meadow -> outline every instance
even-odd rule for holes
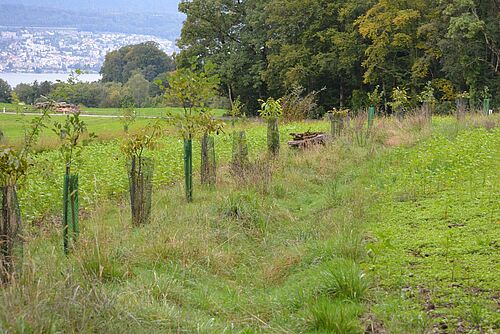
[[[499,221],[500,120],[496,114],[488,119],[476,116],[459,123],[452,117],[434,118],[432,126],[413,116],[400,122],[390,118],[377,119],[370,133],[362,125],[366,119],[354,119],[343,135],[327,145],[302,151],[285,148],[288,132],[330,129],[326,121],[293,123],[280,126],[282,149],[278,160],[265,157],[266,127],[258,122],[237,125],[246,130],[250,154],[255,167],[245,179],[235,177],[226,164],[231,156],[231,129],[216,137],[219,179],[215,189],[195,184],[195,203],[185,203],[182,185],[182,141],[169,131],[153,154],[155,168],[152,223],[142,227],[131,226],[125,163],[118,137],[85,146],[78,164],[83,209],[80,240],[71,254],[63,255],[58,214],[64,168],[55,150],[45,149],[36,154],[33,168],[19,193],[27,230],[24,263],[19,281],[0,289],[0,331],[10,333],[102,332],[113,333],[182,333],[493,333],[500,328],[498,303]],[[199,145],[195,145],[195,166],[199,166]]]
[[[100,200],[124,195],[128,188],[128,182],[126,170],[126,159],[121,149],[122,142],[121,138],[125,137],[121,122],[117,119],[85,118],[89,132],[94,132],[97,136],[97,140],[83,149],[75,170],[80,176],[80,197],[84,208],[88,208]],[[57,148],[60,139],[49,129],[44,129],[38,147],[39,153],[34,156],[34,168],[30,171],[30,175],[22,185],[19,195],[22,204],[29,204],[23,212],[27,218],[32,219],[56,212],[62,195],[61,182],[64,172],[64,165]],[[155,186],[165,185],[181,178],[183,171],[183,143],[181,137],[175,134],[175,130],[165,122],[165,134],[160,141],[158,149],[150,153],[156,163],[154,179]],[[2,128],[7,141],[21,142],[23,137],[23,124],[28,124],[33,116],[0,115]],[[266,144],[266,127],[260,123],[249,122],[237,125],[236,129],[247,129],[249,151],[255,155],[265,150]],[[325,131],[329,128],[326,122],[289,123],[280,128],[280,135],[283,145],[289,140],[289,132],[312,131]],[[232,130],[228,125],[225,132],[215,137],[217,159],[221,162],[227,162],[231,156],[232,142]],[[198,167],[200,159],[200,142],[195,140],[193,151],[194,165]],[[149,119],[140,119],[131,126],[130,132],[136,131],[153,121]],[[58,120],[54,116],[51,120]]]
[[[25,131],[31,121],[35,116],[27,114],[13,115],[0,113],[0,128],[5,136],[4,140],[7,144],[15,146],[22,145],[24,141]],[[123,124],[119,118],[105,118],[85,117],[84,119],[90,132],[94,132],[97,136],[97,141],[105,141],[121,137],[124,135]],[[59,143],[58,137],[52,131],[52,125],[55,121],[64,122],[64,116],[52,116],[48,124],[48,128],[43,129],[39,142],[35,145],[37,150],[43,150],[54,149],[58,147]],[[140,129],[152,121],[150,119],[140,118],[130,126],[130,130],[133,132]]]
[[[133,108],[136,112],[137,117],[166,117],[170,115],[181,114],[183,113],[183,108],[179,107],[151,107],[147,108]],[[123,109],[117,108],[94,108],[82,106],[80,110],[82,115],[95,115],[121,116],[123,112]],[[27,113],[37,113],[37,110],[30,106],[18,106],[11,103],[0,103],[0,115],[5,107],[6,112],[18,112],[23,111]],[[213,115],[220,117],[224,115],[226,111],[225,109],[211,109]]]

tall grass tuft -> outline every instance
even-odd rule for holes
[[[360,301],[363,300],[368,289],[368,283],[365,275],[355,262],[349,260],[337,259],[339,260],[332,261],[328,268],[323,273],[324,284],[323,288],[325,293],[342,300]]]
[[[218,209],[220,215],[224,218],[230,218],[240,223],[244,228],[257,228],[262,231],[266,228],[267,220],[262,214],[260,205],[258,199],[259,195],[251,191],[242,191],[238,192],[235,192],[224,198]]]
[[[316,300],[316,302],[310,306],[310,311],[312,319],[312,326],[316,333],[347,334],[362,333],[362,329],[358,320],[361,310],[360,306],[350,302],[344,302],[339,300],[331,301],[328,297],[322,296]]]

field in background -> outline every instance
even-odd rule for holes
[[[136,111],[138,117],[165,117],[169,115],[179,114],[183,113],[183,109],[179,107],[156,107],[152,108],[134,108]],[[122,112],[119,108],[97,108],[81,107],[81,114],[92,115],[105,115],[120,116]],[[5,108],[7,112],[11,112],[22,111],[30,113],[33,112],[38,112],[30,106],[17,106],[13,104],[7,103],[0,103],[0,114],[2,113],[4,108]],[[212,109],[213,115],[218,117],[223,116],[226,110],[222,109]]]
[[[0,128],[3,132],[7,143],[16,146],[22,144],[24,139],[24,130],[35,116],[29,115],[4,115],[0,113]],[[87,125],[90,132],[94,132],[98,137],[99,140],[108,140],[124,136],[123,123],[117,118],[99,118],[87,117],[83,119]],[[49,128],[43,130],[41,135],[40,142],[36,145],[40,149],[54,149],[58,144],[58,137],[54,134],[50,128],[55,121],[64,122],[64,116],[53,116],[48,123]],[[138,119],[131,127],[131,131],[135,131],[143,127],[151,121],[151,119]]]
[[[122,111],[118,109],[102,109],[95,108],[82,110],[82,115],[93,115],[97,116],[108,115],[113,115],[117,117],[82,117],[87,124],[90,132],[94,132],[98,137],[99,140],[104,141],[123,136],[123,124],[118,117]],[[15,115],[1,113],[2,105],[0,103],[0,130],[4,133],[5,139],[9,144],[16,146],[22,143],[24,136],[24,130],[34,116],[28,113]],[[165,117],[183,112],[181,108],[139,108],[136,121],[130,127],[130,131],[133,132],[143,127],[152,121],[151,117]],[[57,146],[57,138],[53,132],[48,128],[43,131],[40,142],[36,145],[38,149],[53,148]],[[52,116],[49,125],[56,121],[63,122],[64,115]],[[216,117],[221,117],[227,110],[217,109],[212,111]]]
[[[165,117],[170,115],[181,114],[185,111],[181,108],[175,107],[159,107],[155,108],[135,108],[138,117],[149,117],[153,116],[158,117]],[[113,115],[120,116],[122,112],[119,108],[89,108],[85,107],[81,109],[82,114],[95,115]],[[213,116],[222,117],[227,110],[221,109],[212,109]]]
[[[115,198],[124,194],[128,188],[128,182],[126,170],[126,159],[120,148],[122,143],[119,137],[124,135],[119,127],[119,123],[113,123],[116,127],[114,131],[102,128],[110,134],[118,134],[116,138],[101,142],[96,142],[84,147],[74,170],[80,174],[80,200],[82,205],[87,208],[91,205],[107,198]],[[61,181],[64,174],[64,167],[58,150],[52,149],[35,154],[34,161],[35,165],[25,183],[21,187],[19,195],[22,204],[26,209],[22,212],[31,219],[36,218],[60,209]],[[162,138],[158,149],[150,154],[156,162],[154,181],[155,186],[165,185],[181,178],[183,171],[183,143],[181,138],[173,133],[172,129],[168,127],[166,133]],[[238,129],[245,128],[247,132],[247,138],[250,156],[255,156],[266,149],[266,125],[252,122],[237,126]],[[283,125],[280,129],[281,140],[283,145],[290,139],[288,133],[311,130],[328,130],[328,122],[306,122]],[[228,126],[225,133],[215,136],[216,152],[218,163],[225,163],[230,159],[232,146],[232,129]],[[195,140],[193,144],[193,157],[195,172],[199,169],[200,154],[200,140]],[[49,133],[51,137],[51,145],[57,145],[58,140],[54,133]],[[95,131],[90,122],[89,129]],[[141,125],[136,124],[134,129]]]

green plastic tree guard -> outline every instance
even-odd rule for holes
[[[16,189],[15,185],[8,185],[0,188],[0,202],[1,206],[0,217],[0,283],[8,283],[14,275],[22,262],[23,250],[23,244],[21,236],[22,232],[22,223]]]
[[[490,103],[490,99],[486,98],[483,101],[483,111],[485,115],[489,115]]]
[[[193,198],[192,174],[192,139],[184,139],[184,167],[185,183],[185,187],[186,199],[188,202],[192,202]]]
[[[79,234],[79,207],[78,184],[78,174],[72,175],[66,173],[64,177],[63,200],[63,244],[65,253],[69,252],[72,242],[76,242]]]
[[[374,119],[375,115],[375,108],[374,106],[370,106],[368,112],[368,127],[371,127],[373,124]]]

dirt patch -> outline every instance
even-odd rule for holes
[[[364,333],[367,334],[386,334],[388,333],[383,324],[382,321],[378,320],[373,314],[368,314],[362,318],[362,321],[364,325],[365,323],[365,328]]]

